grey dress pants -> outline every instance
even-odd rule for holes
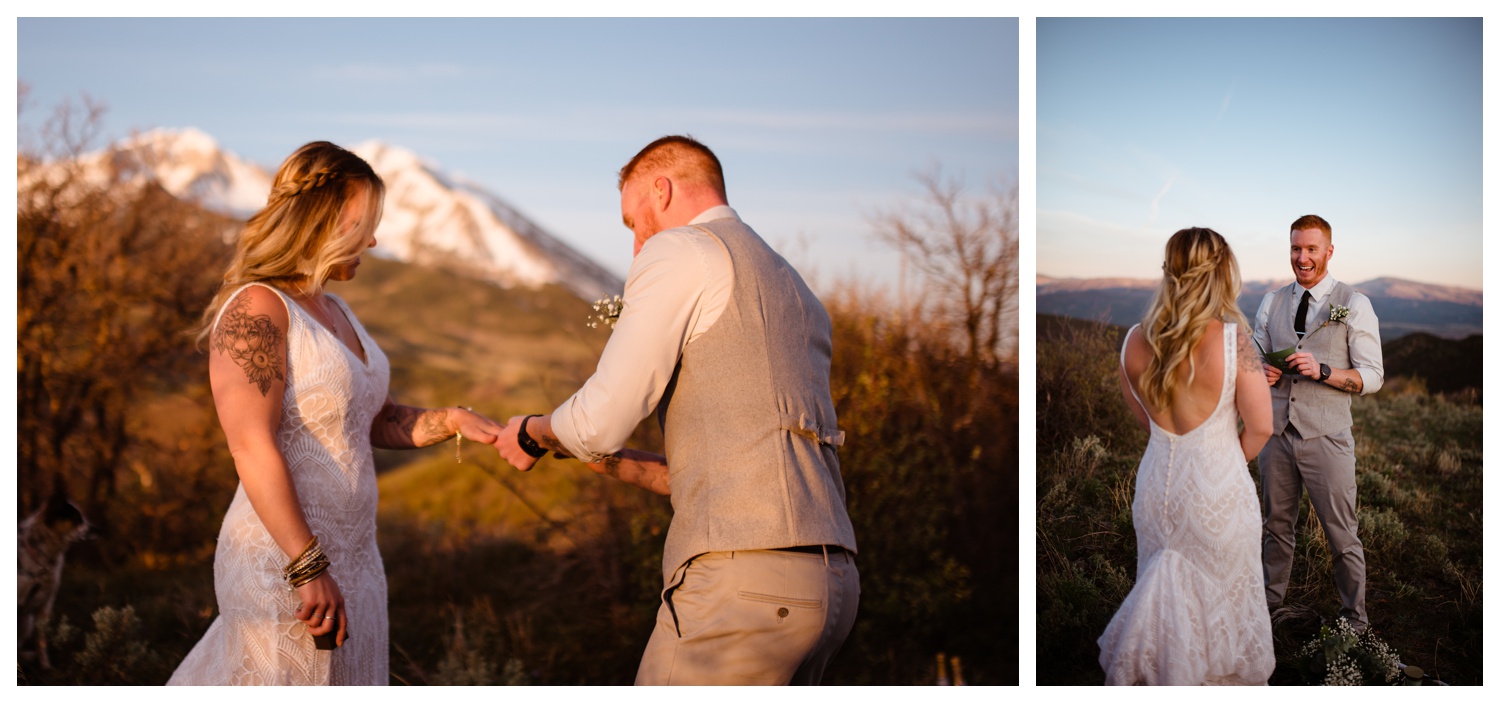
[[[1299,517],[1301,493],[1305,487],[1328,542],[1336,586],[1341,598],[1341,614],[1357,630],[1363,630],[1368,623],[1365,607],[1366,564],[1362,544],[1357,534],[1355,460],[1352,432],[1348,429],[1312,439],[1304,439],[1294,426],[1288,424],[1283,433],[1272,436],[1258,456],[1262,485],[1263,531],[1263,559],[1267,603],[1273,609],[1283,601],[1288,587],[1295,544],[1295,526]]]

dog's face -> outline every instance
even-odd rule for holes
[[[93,527],[77,504],[61,495],[54,495],[36,517],[39,526],[51,533],[54,539],[66,545],[89,537]]]

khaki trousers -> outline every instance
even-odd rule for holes
[[[1287,592],[1295,543],[1295,527],[1299,516],[1301,495],[1304,485],[1324,531],[1331,554],[1335,583],[1342,602],[1341,613],[1356,629],[1363,629],[1368,623],[1365,607],[1366,566],[1362,544],[1357,535],[1355,458],[1352,432],[1348,429],[1312,439],[1304,439],[1293,425],[1288,424],[1284,433],[1272,436],[1258,456],[1262,482],[1263,532],[1263,560],[1267,603],[1273,608],[1281,603]]]
[[[773,550],[704,553],[679,568],[663,592],[663,603],[638,671],[635,685],[819,685],[827,664],[849,634],[855,619],[860,593],[858,573],[852,555],[842,552],[813,554]]]

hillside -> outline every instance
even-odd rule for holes
[[[1483,388],[1483,335],[1473,335],[1460,340],[1446,339],[1427,333],[1418,332],[1383,342],[1382,349],[1386,380],[1401,377],[1421,379],[1430,392],[1446,393]],[[1038,314],[1036,320],[1038,348],[1045,342],[1053,342],[1088,332],[1099,326],[1098,322],[1058,315]],[[1102,331],[1109,346],[1117,352],[1128,326],[1106,324]]]
[[[1482,292],[1475,290],[1421,283],[1386,277],[1350,285],[1369,298],[1379,320],[1382,342],[1389,342],[1414,333],[1425,333],[1453,341],[1483,333]],[[1100,320],[1127,327],[1139,321],[1160,282],[1152,280],[1115,278],[1063,279],[1038,276],[1036,306],[1038,313],[1053,314],[1088,320]],[[1245,282],[1239,302],[1242,313],[1252,319],[1266,293],[1286,284],[1285,280]]]

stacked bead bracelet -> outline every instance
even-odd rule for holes
[[[303,551],[283,569],[284,576],[294,589],[310,582],[315,579],[328,569],[330,563],[320,546],[315,534]]]

